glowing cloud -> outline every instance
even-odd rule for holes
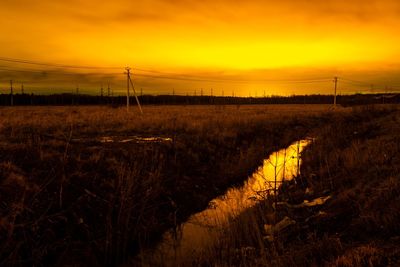
[[[378,83],[394,83],[399,70],[397,63],[400,59],[398,30],[400,26],[400,2],[393,0],[358,0],[320,1],[316,0],[248,1],[208,0],[201,1],[181,0],[161,0],[139,1],[118,0],[103,2],[87,0],[51,1],[2,0],[0,14],[0,56],[58,63],[104,66],[127,66],[160,71],[166,73],[179,73],[197,77],[191,80],[170,80],[180,75],[166,75],[169,79],[147,76],[137,76],[139,84],[154,93],[170,92],[172,85],[181,92],[191,92],[196,88],[217,86],[230,91],[234,89],[245,95],[259,93],[265,90],[278,94],[327,92],[332,84],[307,86],[297,83],[289,86],[278,81],[284,79],[314,79],[321,76],[332,77],[339,74],[352,78],[356,77]],[[11,73],[3,71],[0,77],[4,83]],[[375,71],[380,75],[363,77],[363,73]],[[3,67],[17,67],[1,61]],[[223,82],[228,78],[243,82]],[[90,80],[94,83],[104,82],[98,78]],[[274,83],[267,83],[264,79],[279,80]],[[24,80],[29,80],[29,76],[23,75]]]

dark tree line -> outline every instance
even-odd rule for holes
[[[267,97],[233,97],[211,96],[193,96],[171,95],[157,95],[159,96],[147,95],[139,96],[139,101],[144,105],[228,105],[251,104],[333,104],[333,95],[320,95],[316,94],[314,95],[273,96]],[[101,96],[69,94],[37,95],[32,94],[0,94],[0,106],[10,106],[11,104],[19,106],[26,105],[104,105],[121,106],[126,104],[126,96]],[[369,104],[392,103],[400,103],[400,94],[357,94],[355,95],[342,95],[337,97],[337,103],[344,106]],[[135,98],[131,96],[130,101],[133,105],[135,102]]]

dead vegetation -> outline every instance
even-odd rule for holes
[[[210,200],[231,185],[242,181],[260,162],[268,153],[306,135],[309,129],[324,124],[330,113],[326,106],[246,106],[232,107],[189,106],[185,107],[146,107],[144,117],[134,112],[126,114],[125,110],[93,107],[0,108],[0,265],[13,266],[83,265],[88,266],[116,265],[134,254],[137,248],[153,244],[163,231],[188,217],[191,213],[205,208]],[[110,143],[98,141],[108,136],[126,137],[130,136],[171,138],[173,142],[114,142]],[[342,115],[349,113],[344,109]]]
[[[216,246],[199,258],[191,259],[190,265],[218,266],[330,266],[374,266],[386,263],[394,265],[398,258],[399,204],[399,163],[398,113],[382,109],[330,111],[325,106],[310,106],[196,107],[146,107],[144,116],[115,109],[89,107],[69,108],[57,107],[0,109],[0,265],[13,266],[31,266],[66,265],[115,266],[132,256],[139,248],[153,244],[162,232],[184,220],[192,213],[205,208],[210,200],[247,177],[269,153],[311,134],[317,137],[317,141],[305,152],[302,175],[281,188],[280,201],[293,205],[320,197],[333,196],[324,205],[297,209],[280,207],[277,217],[273,216],[272,200],[268,200],[233,220]],[[272,243],[265,238],[264,225],[279,222],[285,215],[297,222],[277,234]],[[101,136],[127,137],[131,136],[172,138],[172,142],[101,142]]]
[[[332,123],[314,131],[316,141],[304,151],[301,175],[294,180],[283,185],[280,189],[279,200],[280,204],[275,211],[271,198],[235,218],[221,235],[220,241],[194,260],[185,264],[187,266],[363,266],[398,266],[400,257],[399,243],[400,207],[399,203],[400,189],[400,178],[399,174],[400,160],[398,153],[400,146],[399,131],[400,114],[396,109],[386,110],[364,107],[353,112],[351,116],[334,118]],[[300,203],[314,203],[318,205],[304,205]]]

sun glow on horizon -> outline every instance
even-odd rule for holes
[[[397,33],[400,21],[397,15],[400,10],[400,3],[393,0],[376,1],[372,0],[330,1],[323,3],[317,0],[305,1],[286,0],[279,2],[253,0],[235,4],[226,0],[213,1],[207,0],[201,2],[188,0],[173,1],[167,0],[153,0],[140,3],[123,0],[107,3],[79,0],[54,2],[47,0],[38,3],[22,0],[4,2],[4,8],[0,12],[0,45],[2,49],[2,56],[68,64],[126,66],[199,76],[203,79],[215,80],[219,74],[222,81],[228,78],[254,80],[249,90],[249,82],[245,85],[226,83],[222,85],[228,92],[233,88],[242,91],[256,90],[260,94],[268,85],[256,85],[260,79],[281,79],[287,77],[297,79],[345,73],[349,78],[370,71],[388,69],[387,77],[377,76],[378,81],[398,77],[400,53],[397,45],[400,39]],[[142,77],[139,81],[145,87],[156,91],[170,90],[173,82]],[[199,88],[213,86],[203,81],[180,82],[176,80],[176,88]],[[297,89],[288,88],[283,85],[275,84],[275,93],[308,92],[304,87],[297,85]]]

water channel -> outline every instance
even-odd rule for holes
[[[205,250],[212,245],[219,236],[221,231],[230,219],[234,218],[247,209],[253,206],[259,201],[263,200],[269,194],[274,194],[281,183],[286,180],[289,180],[299,174],[301,161],[300,155],[302,151],[312,140],[307,139],[296,142],[284,149],[272,153],[268,158],[263,161],[263,165],[249,177],[241,187],[231,188],[223,195],[216,198],[210,202],[208,208],[201,212],[192,215],[185,223],[181,224],[178,228],[165,233],[161,242],[156,248],[150,250],[142,251],[136,263],[145,266],[178,266],[184,259],[188,259]]]

